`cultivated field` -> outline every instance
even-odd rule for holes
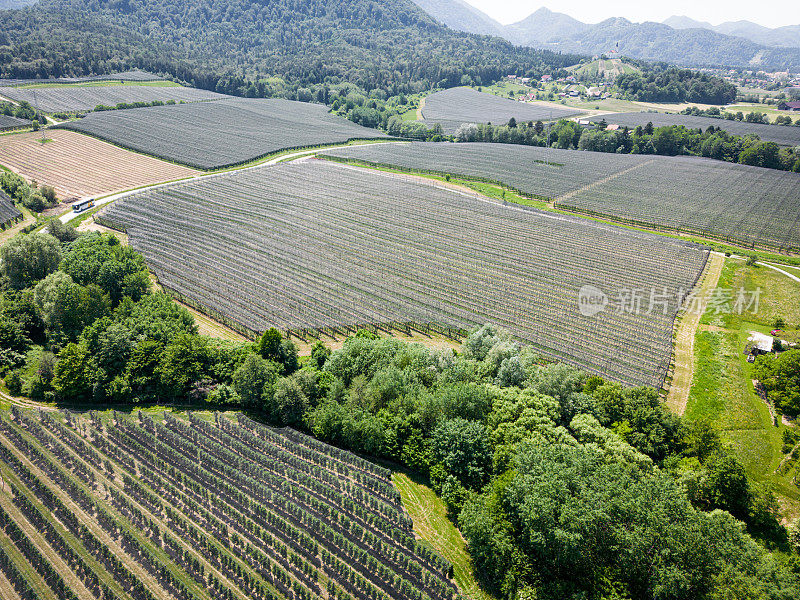
[[[219,168],[248,162],[283,149],[329,144],[363,138],[367,139],[388,137],[378,130],[366,128],[332,114],[322,105],[275,99],[232,99],[219,101],[95,113],[65,126],[144,153],[203,169]]]
[[[0,497],[0,572],[21,597],[66,600],[117,598],[121,600],[215,600],[219,599],[310,600],[323,597],[340,600],[454,600],[460,596],[450,580],[451,564],[413,539],[412,524],[385,469],[291,430],[273,430],[239,415],[238,422],[218,414],[212,423],[190,415],[188,420],[164,414],[162,423],[140,413],[137,419],[116,416],[114,423],[69,414],[14,412],[14,419],[0,412],[0,455],[5,489]]]
[[[0,229],[4,229],[8,223],[22,217],[22,213],[17,208],[14,204],[13,201],[7,194],[0,190]]]
[[[435,93],[425,98],[425,103],[421,111],[424,122],[430,125],[440,123],[446,133],[451,134],[463,123],[491,123],[495,125],[505,125],[512,117],[521,122],[555,119],[581,114],[578,110],[518,102],[502,98],[492,94],[479,92],[470,88],[458,87]]]
[[[6,115],[0,115],[0,131],[22,127],[30,125],[32,123],[28,120],[19,118]]]
[[[130,81],[134,82],[157,81],[163,80],[159,76],[139,70],[129,71],[95,76],[73,77],[69,77],[45,79],[0,79],[0,86],[15,86],[37,84],[71,84],[101,81]]]
[[[648,121],[657,127],[661,126],[682,125],[690,129],[701,129],[705,131],[709,126],[718,127],[731,134],[742,136],[755,133],[762,141],[771,141],[781,145],[792,146],[800,144],[800,127],[753,123],[716,118],[676,114],[641,112],[628,113],[610,114],[590,117],[592,121],[599,122],[603,120],[610,124],[617,124],[631,128],[647,125]]]
[[[80,197],[93,196],[196,175],[198,171],[128,151],[97,139],[71,131],[50,129],[46,133],[48,141],[43,144],[41,132],[28,132],[0,137],[0,164],[29,179],[35,180],[39,183],[53,186],[62,200]]]
[[[127,231],[131,246],[142,252],[161,284],[240,328],[261,332],[271,325],[306,336],[309,328],[333,333],[368,324],[436,324],[461,329],[488,322],[504,326],[549,357],[563,360],[624,383],[660,386],[672,353],[672,332],[677,303],[634,314],[609,308],[592,317],[582,316],[578,304],[579,289],[590,284],[622,300],[626,289],[690,289],[705,265],[706,253],[689,244],[568,216],[499,205],[391,175],[320,161],[307,161],[247,170],[138,193],[107,208],[103,223]]]
[[[690,157],[653,157],[653,161],[646,162],[620,176],[599,183],[557,202],[557,206],[591,212],[660,228],[670,228],[748,246],[753,245],[766,246],[785,251],[800,251],[800,174]]]
[[[425,172],[442,173],[496,181],[529,196],[554,200],[557,207],[585,212],[651,227],[671,229],[729,241],[741,245],[762,245],[784,250],[800,249],[800,174],[692,157],[623,155],[498,144],[427,144],[416,143],[354,147],[326,151],[323,156]]]
[[[646,161],[648,157],[563,150],[508,144],[468,143],[414,143],[407,144],[376,145],[326,150],[320,156],[360,161],[378,166],[387,166],[436,174],[447,174],[499,183],[527,195],[549,200],[577,190]]]
[[[203,100],[214,100],[229,97],[212,91],[178,86],[136,85],[110,85],[79,87],[64,85],[57,86],[32,88],[22,87],[0,87],[0,96],[17,102],[25,101],[45,112],[71,112],[91,110],[99,105],[114,106],[120,103],[149,102],[158,101],[195,102]]]

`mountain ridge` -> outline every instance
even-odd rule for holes
[[[789,25],[775,28],[771,28],[746,20],[727,21],[715,26],[708,22],[696,21],[688,17],[674,15],[666,19],[663,23],[675,29],[696,28],[706,29],[720,34],[741,37],[765,46],[783,48],[795,48],[800,47],[800,25]]]
[[[788,47],[774,47],[737,35],[730,35],[710,29],[710,24],[683,17],[672,17],[668,19],[676,28],[668,24],[652,22],[635,23],[622,17],[612,17],[595,24],[584,23],[568,15],[542,7],[524,19],[506,26],[501,25],[483,13],[479,13],[491,22],[491,28],[481,32],[497,35],[497,27],[501,27],[500,36],[515,44],[555,51],[594,55],[614,52],[634,58],[694,67],[736,67],[800,71],[800,26],[797,27],[798,44]],[[418,6],[433,5],[439,21],[452,28],[475,32],[474,19],[469,25],[462,15],[464,11],[462,0],[413,0]],[[736,31],[748,27],[743,23],[730,23],[730,31]],[[791,39],[794,25],[781,29],[786,39]]]

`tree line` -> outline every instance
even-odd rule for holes
[[[737,95],[737,87],[719,77],[686,69],[671,68],[663,69],[652,68],[641,72],[628,73],[620,75],[614,80],[615,88],[619,90],[625,99],[644,102],[687,102],[724,105],[734,101]]]
[[[800,172],[800,154],[792,147],[783,148],[772,142],[762,142],[756,135],[738,136],[730,134],[720,127],[709,126],[705,131],[701,129],[690,129],[680,125],[656,127],[651,123],[631,129],[626,126],[613,131],[605,129],[606,124],[602,121],[594,128],[584,128],[574,121],[562,120],[550,127],[549,133],[541,121],[519,124],[513,118],[507,125],[475,124],[464,124],[456,131],[453,139],[458,142],[484,142],[507,143],[623,154],[646,154],[672,156],[680,155],[699,156],[760,167]]]

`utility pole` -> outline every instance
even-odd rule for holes
[[[37,100],[36,95],[36,87],[32,87],[33,93],[34,107],[37,113],[37,117],[40,111]],[[46,134],[43,126],[46,125],[46,120],[45,123],[39,123],[41,134],[41,142],[44,143],[46,139]]]
[[[552,109],[550,112],[549,118],[547,122],[547,138],[546,147],[548,151],[550,148],[550,134],[552,119]],[[549,167],[549,155],[547,151],[545,154],[545,162]]]

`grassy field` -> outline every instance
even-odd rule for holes
[[[685,415],[690,419],[710,418],[715,421],[745,467],[751,479],[773,488],[787,517],[800,515],[800,489],[791,482],[798,466],[792,465],[780,472],[775,472],[782,459],[782,431],[787,427],[781,423],[774,425],[768,408],[755,393],[752,382],[752,364],[747,362],[743,350],[751,331],[769,333],[777,316],[784,318],[791,329],[800,323],[800,285],[781,274],[762,267],[747,266],[741,261],[727,260],[720,279],[719,288],[735,290],[742,288],[749,291],[762,290],[757,312],[747,312],[743,314],[718,314],[713,306],[709,306],[701,321],[695,340],[695,374]]]
[[[726,111],[735,113],[740,111],[744,113],[745,115],[752,112],[758,112],[767,114],[771,122],[774,121],[776,116],[790,116],[794,121],[798,118],[800,118],[796,113],[778,110],[776,105],[768,105],[752,103],[739,103],[723,107]]]
[[[393,474],[392,481],[401,494],[403,505],[413,520],[415,535],[426,542],[453,565],[455,581],[463,594],[473,600],[493,600],[491,596],[481,589],[475,579],[465,541],[456,527],[447,517],[447,511],[443,501],[426,485],[416,477],[398,471]]]

